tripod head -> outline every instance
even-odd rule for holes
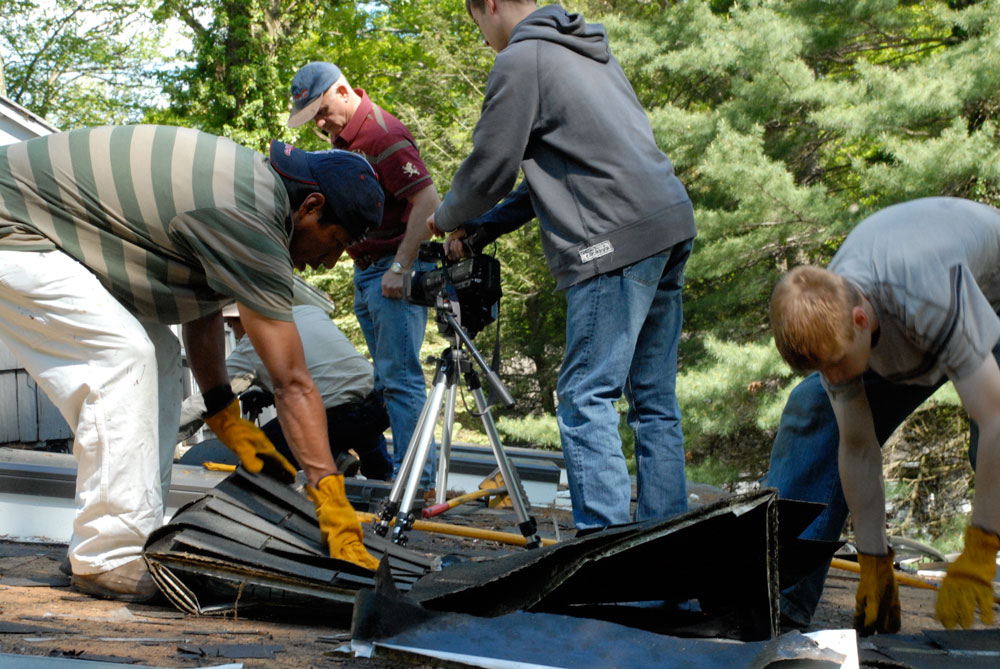
[[[488,384],[496,398],[508,409],[513,408],[515,404],[514,398],[506,388],[496,372],[492,369],[477,349],[468,333],[464,330],[450,310],[446,308],[439,308],[438,316],[443,319],[453,340],[450,350],[461,351],[463,344],[467,350],[469,354],[485,375]]]

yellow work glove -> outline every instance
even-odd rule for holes
[[[252,473],[264,473],[284,483],[294,482],[297,471],[285,457],[279,453],[267,437],[257,426],[241,417],[239,399],[234,399],[225,409],[205,418],[205,422],[225,445],[237,455],[245,468]]]
[[[899,631],[901,624],[901,610],[893,566],[894,560],[894,553],[890,547],[887,555],[882,556],[859,553],[860,578],[856,596],[856,606],[854,616],[854,627],[861,636],[869,636],[875,633],[894,633]]]
[[[971,525],[966,528],[964,550],[955,562],[948,569],[937,596],[935,617],[948,629],[960,625],[966,629],[974,625],[976,608],[978,607],[983,624],[989,625],[994,621],[993,606],[995,597],[992,582],[997,572],[996,556],[1000,546],[1000,535]]]
[[[306,492],[315,505],[323,540],[328,546],[331,557],[351,562],[371,570],[377,569],[378,561],[366,551],[363,541],[363,531],[355,511],[347,499],[344,484],[344,477],[340,474],[333,474],[323,477],[315,488],[307,485]]]

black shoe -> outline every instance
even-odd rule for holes
[[[358,472],[361,464],[359,459],[349,452],[345,451],[337,455],[335,461],[338,471],[347,478],[355,477]]]

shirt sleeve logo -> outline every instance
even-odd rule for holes
[[[420,175],[419,169],[414,166],[412,162],[407,162],[402,169],[405,175],[412,178]]]

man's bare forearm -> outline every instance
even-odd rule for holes
[[[275,390],[275,405],[284,435],[310,485],[315,487],[321,478],[337,471],[329,446],[325,409],[320,394],[314,385],[310,387],[300,383],[296,383],[289,386]]]
[[[863,388],[857,387],[852,391],[844,390],[836,398],[831,395],[831,403],[837,421],[840,438],[838,453],[838,467],[843,491],[853,520],[856,545],[861,552],[872,555],[884,555],[888,548],[885,526],[885,501],[881,452],[876,436],[870,407]]]
[[[972,524],[995,533],[1000,533],[1000,370],[992,354],[987,354],[981,364],[973,374],[960,380],[954,380],[954,385],[970,418],[976,422],[980,432],[977,451],[974,507],[971,519]]]
[[[973,524],[1000,535],[1000,415],[986,425],[980,424],[980,438],[978,443],[975,485],[974,507],[971,520]]]
[[[400,263],[404,268],[409,268],[417,256],[420,244],[430,238],[430,233],[425,224],[426,219],[431,215],[440,201],[435,188],[432,183],[431,185],[417,192],[411,201],[412,205],[405,234],[396,252],[395,261]]]
[[[844,494],[853,520],[855,535],[855,542],[859,551],[872,555],[884,555],[888,547],[885,526],[885,500],[882,470],[881,451],[873,437],[870,443],[852,445],[840,442],[838,466]]]

